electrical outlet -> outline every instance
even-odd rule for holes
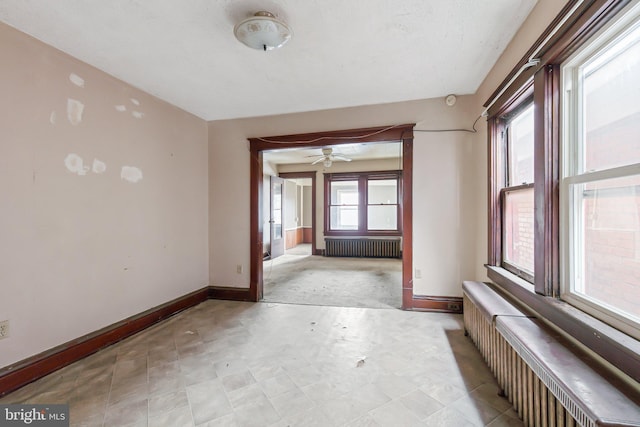
[[[0,322],[0,339],[6,338],[9,337],[9,320],[5,320]]]
[[[453,302],[449,302],[447,305],[447,309],[450,311],[458,313],[461,312],[461,304],[459,303]]]
[[[242,274],[243,272],[243,266],[240,264],[239,263],[236,267],[236,270],[237,274]]]
[[[417,268],[415,270],[415,278],[418,279],[422,278],[421,270]]]

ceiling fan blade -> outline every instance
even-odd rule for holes
[[[333,154],[333,156],[332,156],[334,159],[341,160],[349,162],[353,160],[352,159],[340,154]]]
[[[326,158],[324,156],[320,158],[311,163],[311,165],[314,165],[321,162]]]

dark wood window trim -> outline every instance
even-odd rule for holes
[[[357,236],[370,237],[393,236],[402,236],[402,171],[376,171],[374,172],[325,173],[324,190],[325,211],[324,220],[324,235],[332,237],[343,236]],[[367,230],[367,210],[369,205],[367,201],[367,183],[371,180],[382,180],[385,179],[393,179],[397,180],[397,230]],[[331,230],[330,224],[331,222],[330,214],[331,204],[331,183],[338,181],[358,181],[359,189],[359,230]]]
[[[402,208],[402,220],[403,228],[402,251],[403,255],[402,288],[403,309],[410,309],[414,308],[413,291],[412,189],[413,149],[413,130],[415,123],[390,126],[315,133],[255,138],[249,138],[250,146],[250,256],[251,267],[249,290],[249,299],[257,302],[263,298],[263,270],[262,266],[263,236],[263,151],[300,147],[323,147],[329,145],[349,144],[355,142],[381,142],[400,141],[402,145]]]
[[[488,189],[489,229],[487,270],[489,278],[503,290],[517,298],[526,308],[540,314],[548,322],[566,333],[635,380],[640,382],[640,342],[558,299],[560,282],[559,238],[560,100],[560,64],[574,53],[586,41],[606,24],[610,18],[629,4],[631,0],[587,0],[581,3],[575,0],[570,0],[559,14],[496,90],[484,107],[488,108]],[[534,132],[534,193],[535,202],[534,221],[535,244],[534,285],[529,284],[500,266],[502,246],[501,235],[501,193],[499,184],[505,181],[504,168],[505,154],[498,142],[504,125],[499,118],[514,109],[530,89],[533,93],[535,125]],[[513,78],[529,61],[536,51],[539,62]],[[568,12],[577,7],[576,11],[554,34],[550,35]]]

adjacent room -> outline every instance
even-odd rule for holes
[[[353,143],[333,147],[327,146],[309,149],[285,149],[266,152],[263,157],[264,219],[265,228],[263,269],[264,279],[264,301],[273,302],[372,308],[402,308],[401,257],[402,222],[399,177],[402,167],[400,143]]]
[[[280,0],[138,1],[1,0],[0,13],[0,425],[30,414],[64,419],[70,426],[523,426],[640,426],[640,0],[391,0],[296,2]]]

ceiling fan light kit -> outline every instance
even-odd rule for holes
[[[265,11],[259,11],[252,16],[238,23],[234,28],[234,34],[237,39],[248,47],[259,50],[267,51],[279,48],[289,41],[292,35],[292,32],[288,25],[276,18],[272,13]]]
[[[322,162],[325,167],[331,167],[334,161],[338,160],[350,162],[352,159],[342,154],[334,153],[332,147],[322,148],[322,155],[316,156],[308,156],[311,157],[319,157],[310,164],[314,165]]]

